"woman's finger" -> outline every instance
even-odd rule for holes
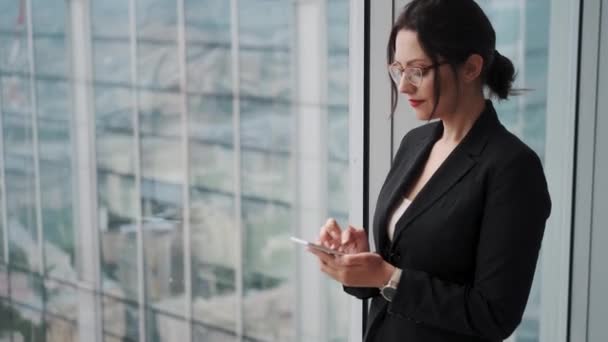
[[[350,227],[342,231],[340,244],[341,244],[339,248],[337,249],[341,252],[345,252],[350,250],[355,243],[355,236],[351,227]]]
[[[331,248],[333,248],[331,246],[336,244],[336,239],[334,239],[326,227],[324,226],[321,230],[317,243],[326,247]]]
[[[341,234],[341,230],[338,224],[335,219],[331,218],[330,218],[326,221],[325,226],[329,228],[328,229],[329,234],[335,239],[339,239]]]
[[[356,230],[351,226],[350,226],[342,232],[341,237],[341,242],[343,245],[347,244],[351,242],[354,242]]]
[[[318,242],[325,246],[333,249],[339,246],[340,242],[341,234],[341,230],[335,219],[331,218],[326,221],[326,223],[321,229]]]

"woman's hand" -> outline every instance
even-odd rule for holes
[[[360,253],[369,251],[369,246],[367,234],[364,229],[358,229],[350,226],[342,232],[342,230],[334,219],[330,217],[321,229],[317,243],[322,245],[331,249],[335,249],[348,254]]]
[[[342,231],[335,219],[331,218],[326,221],[326,222],[321,228],[317,242],[319,244],[331,249],[338,249],[341,245],[341,239]]]
[[[342,232],[341,239],[341,245],[339,251],[343,252],[347,254],[354,254],[366,252],[370,252],[368,239],[367,234],[364,229],[355,228],[349,225],[347,229]]]
[[[308,251],[317,256],[320,262],[321,271],[327,274],[334,279],[346,286],[357,287],[375,287],[379,288],[386,284],[390,278],[395,268],[383,259],[379,254],[367,252],[340,256],[335,256],[309,248]]]

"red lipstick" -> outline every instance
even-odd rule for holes
[[[426,101],[422,100],[414,100],[410,99],[409,102],[411,106],[415,108],[422,104],[422,103]]]

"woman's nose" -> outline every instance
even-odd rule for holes
[[[399,92],[404,94],[408,94],[408,95],[413,93],[416,91],[416,87],[407,80],[406,77],[402,77],[400,81],[399,88]]]

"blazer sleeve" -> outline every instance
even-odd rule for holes
[[[547,218],[550,214],[551,204],[541,163],[537,156],[531,150],[519,154],[488,178],[486,200],[479,233],[474,279],[468,285],[444,280],[422,271],[404,268],[394,300],[389,304],[389,313],[450,331],[497,340],[506,339],[519,325],[528,299]]]
[[[357,298],[362,299],[368,299],[379,295],[381,291],[377,288],[371,287],[356,287],[344,286],[343,284],[343,288],[345,292]]]

